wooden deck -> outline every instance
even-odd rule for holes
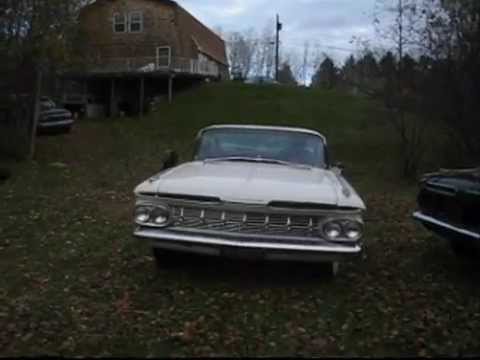
[[[201,61],[197,59],[191,59],[179,57],[173,57],[169,59],[160,59],[157,57],[135,57],[133,58],[111,58],[89,63],[83,63],[69,67],[63,73],[65,77],[113,76],[118,75],[137,77],[152,76],[162,76],[177,75],[197,77],[217,77],[221,75],[217,64],[211,61]]]
[[[63,85],[62,101],[66,104],[84,105],[88,103],[89,93],[88,89],[89,83],[99,79],[109,82],[110,91],[108,102],[111,116],[115,115],[116,104],[119,94],[118,83],[122,81],[133,80],[138,83],[138,92],[137,96],[139,107],[139,114],[143,116],[145,99],[145,82],[152,79],[164,83],[167,89],[168,100],[171,104],[173,97],[173,85],[174,79],[185,79],[195,81],[200,81],[206,79],[220,79],[221,75],[219,67],[215,62],[203,59],[201,60],[167,56],[163,57],[158,55],[149,57],[115,58],[106,58],[101,61],[90,62],[82,62],[68,67],[61,72],[61,77],[64,81],[73,80],[82,83],[82,89],[76,91],[66,90]]]

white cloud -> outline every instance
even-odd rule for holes
[[[330,53],[340,61],[349,53],[345,51],[332,49],[331,47],[352,48],[351,40],[353,36],[373,39],[374,35],[372,16],[375,0],[255,0],[178,0],[180,4],[212,28],[221,27],[224,31],[243,30],[252,27],[260,31],[279,13],[284,27],[282,34],[282,43],[286,50],[290,48],[301,48],[306,40],[323,48],[325,52]]]

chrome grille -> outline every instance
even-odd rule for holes
[[[318,224],[321,219],[320,216],[277,214],[269,214],[250,211],[246,212],[230,210],[223,210],[190,206],[183,206],[176,205],[171,206],[173,217],[173,225],[177,228],[202,230],[254,235],[272,235],[279,236],[319,238]]]

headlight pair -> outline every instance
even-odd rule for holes
[[[168,225],[170,221],[170,211],[167,206],[159,205],[141,205],[136,207],[135,214],[135,223],[139,225],[143,226],[164,227]]]
[[[328,241],[357,241],[361,239],[363,235],[363,225],[361,222],[353,220],[348,220],[333,220],[329,221],[323,225],[323,233]]]

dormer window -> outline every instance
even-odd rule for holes
[[[135,33],[142,32],[143,30],[143,14],[144,13],[136,11],[138,12],[131,12],[129,15],[129,32]]]
[[[115,33],[123,33],[127,31],[127,18],[124,14],[116,13],[113,18],[113,29]]]

